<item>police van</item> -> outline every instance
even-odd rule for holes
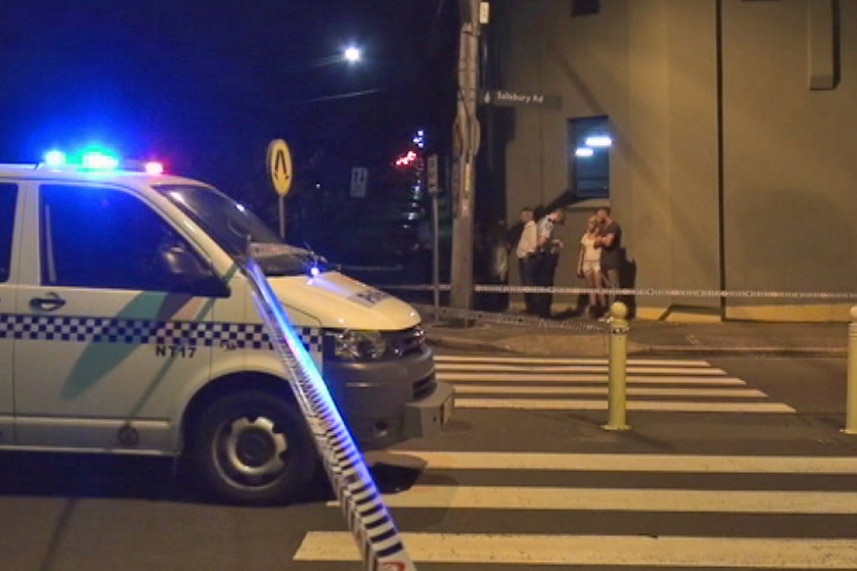
[[[311,252],[285,244],[245,207],[209,185],[191,179],[168,175],[155,163],[128,167],[105,153],[90,153],[71,160],[55,152],[37,165],[0,165],[0,449],[121,454],[164,455],[180,458],[198,480],[223,500],[244,503],[266,503],[294,499],[317,473],[318,458],[309,431],[288,382],[287,373],[269,341],[242,264],[251,244],[275,253],[257,261],[316,365],[357,442],[365,450],[437,433],[453,414],[453,388],[436,380],[432,352],[426,345],[418,313],[406,303],[339,273]]]

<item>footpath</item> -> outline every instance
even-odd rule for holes
[[[727,355],[768,356],[847,357],[849,323],[809,323],[745,322],[737,321],[689,323],[629,320],[628,355]],[[436,319],[431,315],[425,316],[424,323],[428,342],[437,348],[493,352],[499,351],[537,356],[578,357],[603,357],[607,355],[609,328],[606,323],[584,318],[553,320],[545,325],[531,324],[521,325],[501,322],[521,314],[510,312],[499,316],[498,322],[481,321],[464,324],[459,320]]]

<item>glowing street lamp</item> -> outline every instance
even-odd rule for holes
[[[343,52],[343,56],[346,62],[353,64],[361,60],[361,52],[359,48],[352,46],[348,46]]]

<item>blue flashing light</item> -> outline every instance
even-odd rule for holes
[[[119,165],[119,158],[101,151],[89,151],[82,154],[80,162],[82,167],[84,168],[96,170],[109,170],[116,169]]]
[[[58,167],[63,166],[66,162],[66,155],[60,151],[56,150],[52,150],[47,152],[44,156],[44,161],[48,166],[53,167]]]
[[[310,268],[310,276],[314,278],[319,276],[321,272],[319,268],[315,265]]]
[[[57,149],[52,149],[45,153],[41,164],[49,168],[60,168],[64,167],[94,171],[109,171],[121,169],[132,171],[144,172],[151,175],[159,175],[164,174],[165,170],[164,164],[159,161],[141,161],[121,159],[118,154],[108,149],[90,146],[79,152],[69,155]]]
[[[425,148],[425,132],[423,129],[419,129],[416,133],[412,139],[412,141],[418,148],[423,149]]]

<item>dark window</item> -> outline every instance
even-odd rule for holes
[[[195,293],[199,295],[219,295],[212,291],[212,282],[218,282],[207,264],[203,263],[183,238],[159,215],[135,196],[116,189],[51,185],[41,186],[41,254],[42,284],[47,285]]]
[[[17,194],[17,186],[10,184],[0,184],[0,283],[9,280],[11,259],[12,244]]]
[[[571,17],[591,15],[599,13],[600,9],[600,0],[572,0],[571,5]]]
[[[608,116],[601,116],[588,118],[570,119],[568,125],[568,146],[570,186],[577,197],[584,198],[609,198],[610,190],[609,174],[610,170],[610,152],[613,142],[610,130],[609,120]]]

